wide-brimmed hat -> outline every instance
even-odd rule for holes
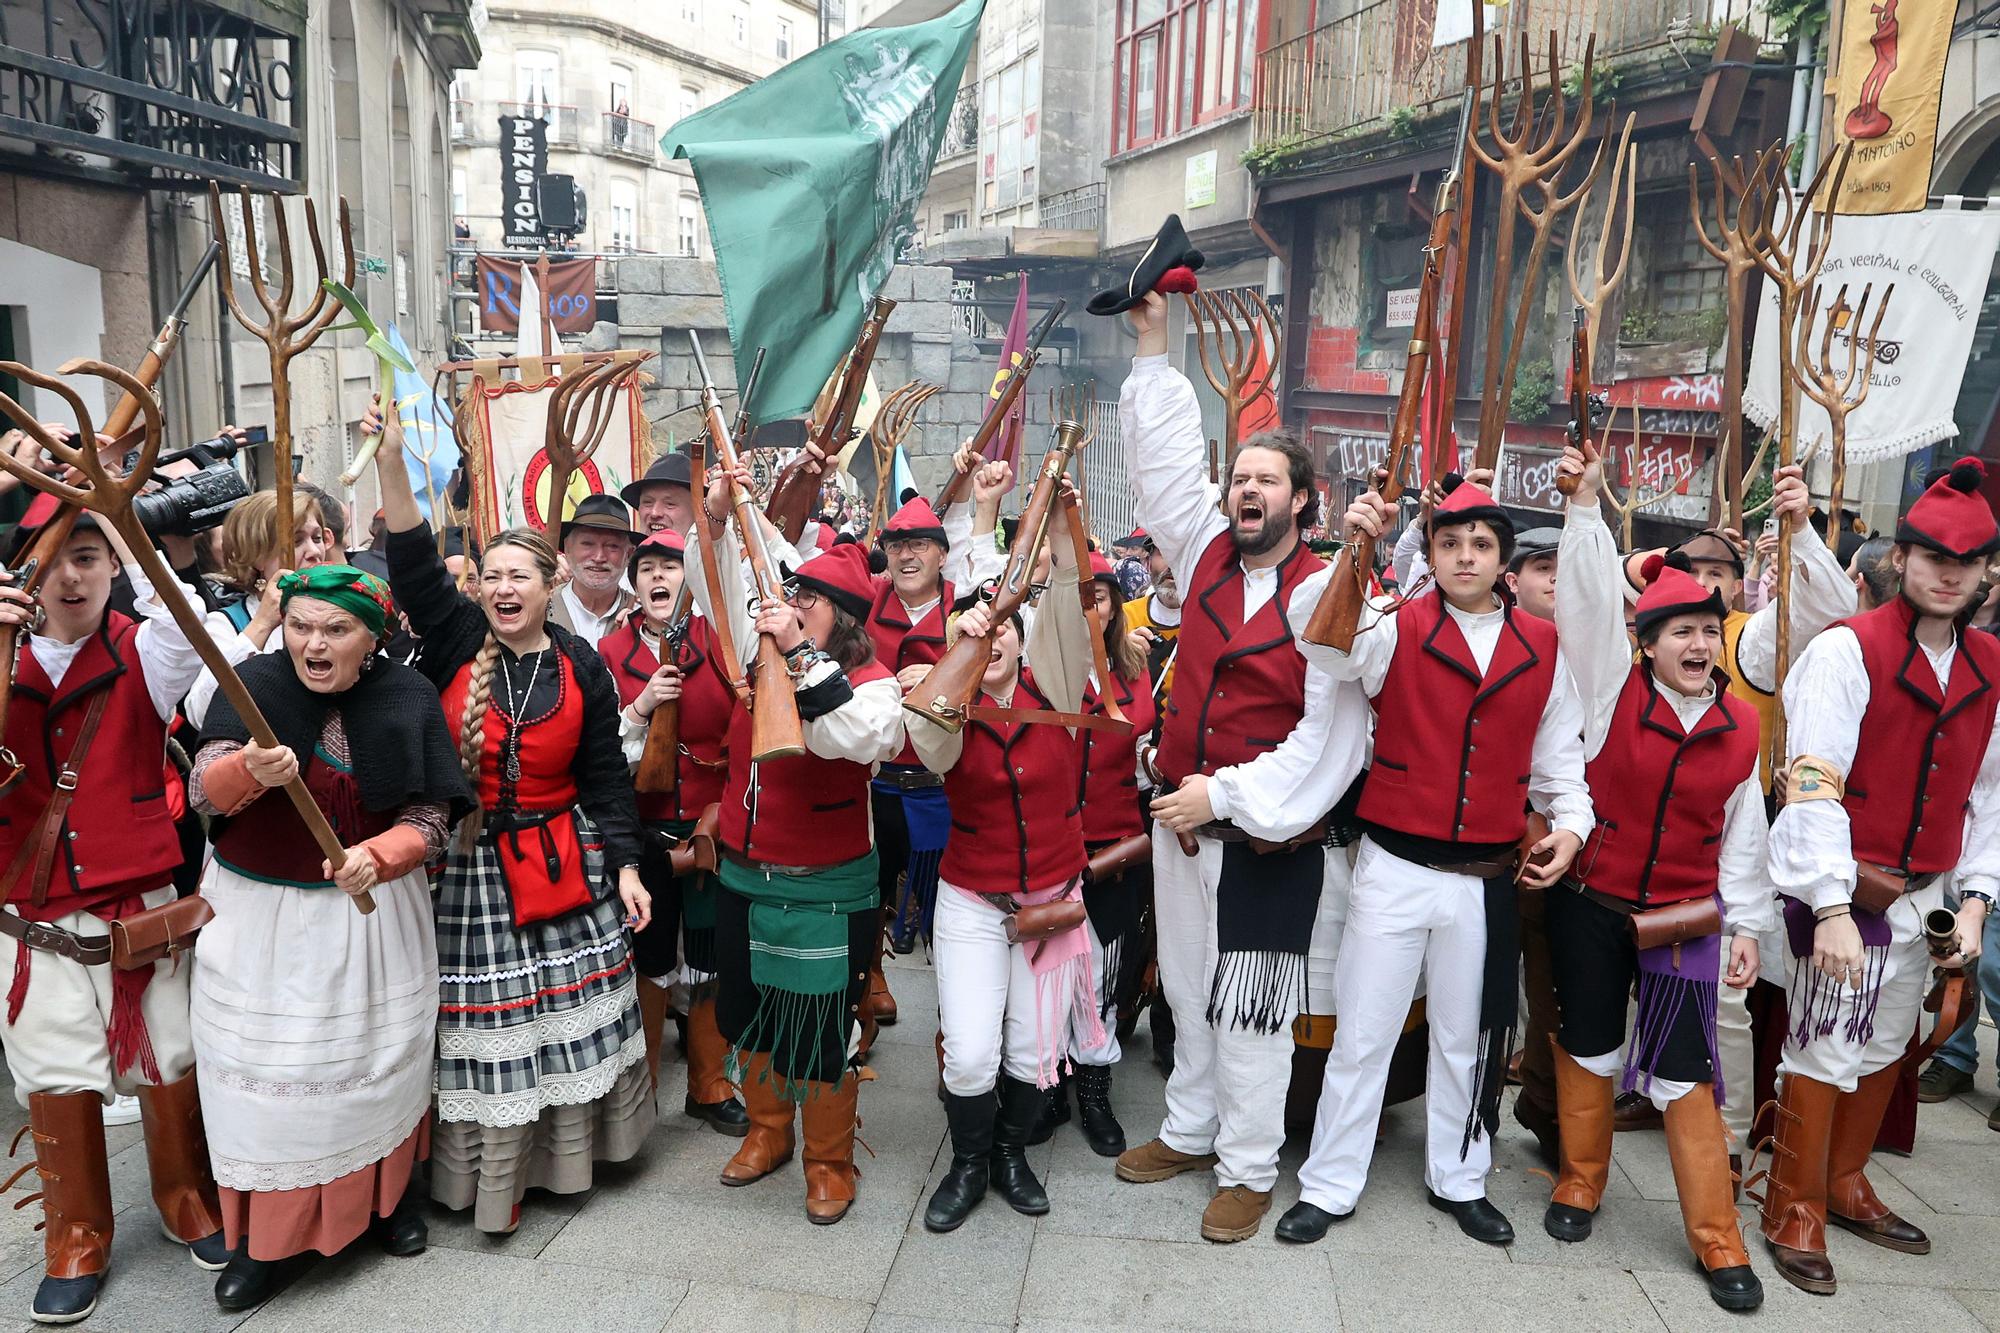
[[[641,538],[634,524],[631,506],[617,496],[593,493],[580,500],[568,519],[561,524],[558,536],[558,545],[562,544],[576,528],[587,528],[618,532],[635,543]]]
[[[620,494],[626,503],[637,508],[642,487],[657,484],[677,485],[692,488],[692,461],[687,453],[677,449],[655,459],[643,476],[622,488]]]

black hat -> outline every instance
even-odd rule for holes
[[[1514,554],[1508,564],[1509,572],[1518,573],[1527,561],[1543,555],[1555,555],[1560,544],[1561,528],[1544,526],[1530,529],[1518,534]]]
[[[560,525],[558,543],[559,547],[577,527],[600,529],[618,532],[634,543],[641,539],[634,525],[631,509],[620,497],[593,492],[577,503],[569,518]]]
[[[1699,531],[1675,548],[1693,562],[1707,562],[1725,564],[1732,568],[1740,579],[1745,573],[1745,562],[1740,549],[1717,529],[1708,528]]]
[[[1197,286],[1194,274],[1206,262],[1202,253],[1192,245],[1177,214],[1170,214],[1150,245],[1133,267],[1125,284],[1100,292],[1091,298],[1086,308],[1090,314],[1106,316],[1120,314],[1139,304],[1147,293],[1157,290],[1164,292],[1193,292]]]
[[[637,508],[641,489],[648,485],[664,483],[692,488],[692,463],[688,454],[681,450],[674,450],[655,459],[643,476],[622,488],[620,494],[626,503]]]

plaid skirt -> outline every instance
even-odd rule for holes
[[[548,1106],[591,1104],[613,1089],[623,1071],[645,1058],[631,952],[619,902],[608,887],[601,847],[581,809],[575,815],[585,847],[585,873],[595,888],[591,906],[559,918],[517,928],[489,833],[468,853],[452,845],[435,901],[437,950],[441,974],[436,1087],[437,1120],[503,1127],[534,1123]]]

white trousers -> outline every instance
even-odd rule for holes
[[[1002,1066],[1013,1079],[1032,1084],[1038,1080],[1036,980],[1023,947],[1008,941],[1003,913],[941,880],[934,917],[933,955],[939,995],[940,1029],[943,1041],[945,1086],[953,1095],[972,1096],[992,1091]],[[1070,1010],[1066,996],[1045,1018],[1054,1025],[1054,1050],[1063,1051],[1069,1046]]]
[[[1483,1133],[1459,1156],[1472,1103],[1485,961],[1484,884],[1474,877],[1439,872],[1396,857],[1365,837],[1353,870],[1350,903],[1336,974],[1338,1021],[1325,1073],[1309,1157],[1300,1170],[1301,1199],[1336,1215],[1352,1211],[1364,1187],[1382,1106],[1388,1067],[1421,977],[1425,984],[1429,1035],[1426,1184],[1440,1197],[1457,1202],[1482,1197],[1491,1159],[1490,1137]]]
[[[148,1081],[136,1059],[125,1071],[115,1072],[108,1039],[113,1003],[113,972],[109,965],[88,967],[58,955],[30,949],[29,989],[17,1022],[0,1025],[0,1038],[20,1106],[27,1107],[30,1094],[96,1091],[107,1101]],[[141,998],[140,1008],[159,1073],[165,1082],[176,1081],[194,1068],[189,989],[192,961],[160,960]],[[108,920],[86,912],[72,912],[50,923],[85,938],[108,934]],[[21,943],[0,935],[0,992],[9,984]],[[177,895],[171,885],[145,893],[141,900],[148,908],[172,901]]]
[[[1092,1046],[1084,1046],[1080,1035],[1072,1031],[1070,1042],[1070,1055],[1076,1064],[1105,1067],[1117,1064],[1121,1058],[1122,1052],[1117,1033],[1117,1016],[1115,1012],[1103,1016],[1104,1037],[1102,1042]],[[1108,955],[1093,926],[1086,917],[1086,926],[1091,952],[1092,1005],[1103,1014],[1105,996],[1113,991],[1117,980],[1110,970],[1116,959]],[[1135,929],[1125,940],[1125,947],[1132,947],[1137,934]]]
[[[1267,1035],[1231,1025],[1211,1026],[1206,1013],[1218,955],[1216,940],[1216,888],[1222,861],[1222,845],[1210,838],[1197,838],[1198,855],[1186,857],[1171,831],[1156,825],[1153,835],[1158,966],[1161,985],[1175,1023],[1175,1066],[1166,1088],[1166,1114],[1158,1137],[1178,1153],[1217,1155],[1216,1179],[1220,1186],[1240,1185],[1266,1192],[1276,1183],[1293,1049],[1291,1025]]]
[[[1846,1037],[1846,1027],[1861,993],[1843,989],[1840,1009],[1832,1032],[1814,1036],[1803,1047],[1794,1043],[1795,1017],[1789,1022],[1780,1065],[1782,1073],[1796,1073],[1852,1093],[1859,1079],[1901,1060],[1917,1023],[1932,969],[1922,931],[1923,915],[1944,905],[1943,883],[1935,882],[1923,890],[1903,895],[1886,914],[1892,934],[1871,1033],[1865,1042]],[[1791,969],[1787,982],[1789,1014],[1796,1015],[1804,1004],[1814,971],[1809,960],[1793,960],[1787,951],[1782,962]],[[1822,976],[1820,994],[1831,984]]]
[[[1308,960],[1308,1014],[1323,1016],[1336,1013],[1337,962],[1348,915],[1351,895],[1353,847],[1328,847],[1326,851],[1322,886]]]
[[[1734,988],[1727,983],[1730,954],[1726,935],[1721,953],[1716,1023],[1717,1070],[1725,1085],[1721,1113],[1728,1136],[1729,1151],[1734,1154],[1747,1154],[1755,1109],[1754,1072],[1754,1045],[1748,1003],[1749,989]],[[1764,954],[1760,940],[1760,977],[1779,961]]]

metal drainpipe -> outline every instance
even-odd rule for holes
[[[1826,65],[1823,53],[1816,47],[1812,63],[1811,89],[1805,113],[1804,143],[1795,180],[1802,182],[1816,171],[1819,163]]]

